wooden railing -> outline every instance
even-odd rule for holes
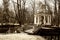
[[[47,40],[60,40],[60,35],[56,35],[54,36],[42,36]]]
[[[34,35],[38,35],[42,36],[48,40],[60,40],[60,28],[58,27],[54,28],[56,27],[52,27],[52,29],[47,29],[41,28],[36,31],[35,31]]]

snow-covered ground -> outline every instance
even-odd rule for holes
[[[45,40],[43,37],[34,35],[29,35],[25,33],[21,33],[17,34],[18,33],[14,34],[0,34],[0,40]]]

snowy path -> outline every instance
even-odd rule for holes
[[[29,35],[25,33],[22,33],[18,34],[0,34],[0,40],[45,40],[43,37],[34,35]]]

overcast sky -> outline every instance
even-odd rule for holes
[[[53,0],[47,0],[47,4],[48,2],[52,9],[54,7]],[[11,10],[15,9],[13,7],[13,4],[11,0],[10,1],[9,5],[10,3],[9,9]],[[26,7],[30,7],[29,3],[30,1],[31,0],[27,0]],[[43,3],[44,3],[44,0],[35,0],[36,2],[36,4],[40,1]],[[4,2],[1,0],[0,1],[0,7],[3,7],[2,3]],[[15,2],[18,0],[13,0]]]

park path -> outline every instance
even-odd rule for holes
[[[16,33],[14,34],[0,34],[0,40],[45,40],[43,37],[34,35],[29,35],[25,33],[17,33],[19,34]]]

